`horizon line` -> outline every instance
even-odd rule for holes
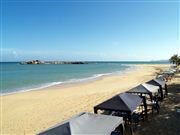
[[[144,1],[140,0],[134,1],[130,0],[128,1],[122,0],[124,1],[98,1],[100,0],[96,1],[59,1],[56,0],[52,1],[2,1],[2,3],[180,3],[180,1],[176,0],[171,0],[173,1],[169,0],[168,1],[164,0],[160,1],[162,0],[155,1],[157,0],[149,1],[151,0],[147,1]]]
[[[168,58],[167,60],[40,60],[43,61],[76,61],[91,62],[162,62],[166,61],[169,62]],[[21,61],[0,61],[1,62],[23,62]],[[36,60],[36,59],[34,59],[32,60]],[[40,59],[37,59],[37,61],[38,60]],[[28,61],[27,59],[26,61]]]

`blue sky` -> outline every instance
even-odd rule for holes
[[[145,0],[137,1],[133,0],[129,1],[124,1],[120,0],[112,1],[103,0],[99,1],[80,1],[74,0],[68,1],[60,1],[40,0],[36,1],[30,0],[2,0],[1,5],[1,55],[1,61],[18,61],[34,59],[49,60],[111,60],[115,61],[128,60],[162,60],[167,59],[172,55],[177,53],[180,51],[179,30],[179,8],[180,6],[178,1],[169,0],[149,1]]]

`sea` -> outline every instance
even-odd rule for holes
[[[88,64],[50,64],[28,65],[23,65],[19,63],[21,62],[0,62],[0,69],[1,67],[0,74],[0,95],[5,95],[19,92],[23,92],[32,90],[36,90],[47,87],[59,84],[68,84],[87,81],[90,80],[97,79],[103,76],[114,75],[122,75],[123,73],[135,70],[135,66],[133,65],[140,64],[170,64],[166,61],[153,62],[155,61],[151,62],[88,62]]]

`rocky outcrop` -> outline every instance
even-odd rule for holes
[[[19,64],[89,64],[87,62],[77,61],[48,61],[44,62],[39,60],[32,60],[30,61],[22,62]]]
[[[22,62],[19,64],[44,64],[44,62],[39,60],[32,60],[30,61]]]

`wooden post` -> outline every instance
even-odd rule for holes
[[[167,84],[165,84],[165,91],[167,97],[168,95],[168,93]]]
[[[160,86],[160,91],[161,97],[161,101],[163,101],[163,97],[164,98],[162,86]]]
[[[148,117],[147,112],[147,105],[145,96],[142,96],[143,100],[143,102],[145,110],[145,114],[146,118]]]
[[[98,110],[95,106],[94,108],[94,113],[97,114],[98,112]]]

